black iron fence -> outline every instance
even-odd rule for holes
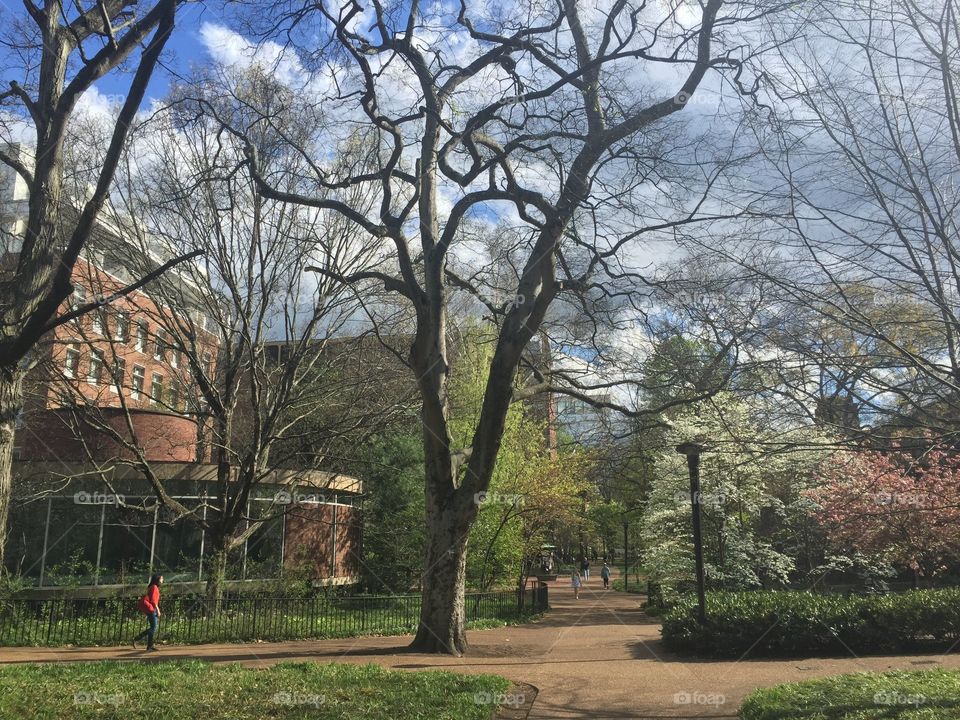
[[[349,637],[360,635],[383,635],[415,632],[418,625],[421,600],[419,595],[402,596],[318,596],[302,598],[255,596],[225,598],[215,605],[198,596],[176,596],[162,598],[159,640],[176,644]],[[128,643],[146,627],[144,616],[138,611],[136,598],[55,598],[51,599],[12,599],[0,601],[0,646],[118,645]],[[497,621],[517,621],[545,611],[548,607],[547,586],[540,585],[523,591],[467,593],[465,609],[468,622]]]

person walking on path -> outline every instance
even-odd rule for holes
[[[585,555],[581,561],[581,565],[580,569],[584,580],[585,581],[589,580],[589,574],[590,562]]]
[[[609,589],[610,569],[607,563],[605,561],[600,572],[603,583],[604,589]]]
[[[574,591],[575,599],[579,599],[579,595],[581,586],[581,578],[578,570],[574,568],[571,574],[571,586]]]
[[[147,591],[139,600],[138,607],[145,615],[148,622],[148,628],[133,639],[133,647],[137,648],[137,642],[145,638],[147,642],[146,651],[157,651],[154,643],[159,624],[160,610],[159,606],[160,594],[159,586],[165,581],[162,575],[155,574],[150,579]]]

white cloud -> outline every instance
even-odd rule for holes
[[[242,69],[258,66],[273,73],[279,81],[291,86],[302,86],[307,78],[307,74],[296,53],[275,42],[254,43],[236,32],[222,25],[211,23],[202,23],[200,30],[201,38],[213,60],[224,67]]]

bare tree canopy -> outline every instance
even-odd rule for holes
[[[743,43],[751,27],[782,8],[777,4],[711,0],[699,6],[634,3],[624,0],[593,6],[563,2],[521,2],[508,9],[397,3],[282,5],[281,16],[263,31],[276,63],[319,116],[305,137],[289,138],[308,166],[292,190],[283,170],[272,171],[258,137],[273,130],[274,105],[261,107],[258,122],[240,121],[229,112],[230,84],[210,87],[192,99],[246,146],[246,164],[264,196],[337,213],[365,232],[368,245],[383,250],[378,262],[364,269],[325,268],[320,273],[350,287],[377,281],[410,309],[413,328],[408,360],[421,393],[429,537],[418,648],[458,654],[464,652],[463,577],[467,536],[476,514],[475,498],[490,482],[522,358],[545,324],[578,332],[640,310],[647,290],[643,269],[651,260],[648,240],[669,238],[675,228],[752,213],[750,202],[708,202],[720,186],[733,187],[729,171],[739,159],[711,117],[731,90],[731,112],[753,88],[748,68],[764,44]],[[483,405],[468,447],[453,447],[449,425],[447,328],[451,296],[461,290],[478,297],[497,329]],[[713,107],[684,124],[677,114],[696,103],[700,92],[712,92]],[[375,202],[361,208],[348,194],[356,187]]]
[[[31,351],[51,325],[61,304],[72,292],[71,273],[89,239],[110,192],[112,181],[129,131],[174,26],[179,0],[163,0],[145,5],[133,2],[45,2],[42,7],[25,0],[26,17],[9,23],[5,40],[8,88],[0,93],[5,146],[0,149],[0,160],[8,169],[9,186],[25,188],[26,220],[22,227],[14,227],[15,241],[7,243],[0,289],[0,489],[0,561],[6,533],[15,424],[22,405],[22,379],[31,362]],[[64,189],[65,167],[73,115],[82,96],[100,80],[121,70],[122,63],[134,63],[129,87],[113,123],[102,159],[93,173],[93,189],[83,198],[72,197]],[[27,137],[26,143],[13,142]]]
[[[957,239],[960,106],[955,89],[960,50],[956,34],[957,3],[915,0],[823,3],[813,7],[802,34],[779,46],[777,66],[767,75],[764,93],[769,102],[771,122],[756,126],[766,154],[757,176],[783,196],[783,210],[740,240],[720,247],[690,236],[687,245],[705,263],[729,264],[771,288],[763,314],[775,321],[766,335],[768,358],[778,377],[774,384],[801,414],[815,415],[841,434],[862,439],[867,429],[885,436],[907,427],[923,428],[943,437],[957,432],[960,368],[957,304],[960,291]]]

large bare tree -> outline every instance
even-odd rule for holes
[[[203,258],[147,285],[141,306],[123,311],[127,324],[131,314],[152,327],[147,349],[166,359],[162,389],[135,387],[123,363],[135,333],[125,332],[121,343],[110,330],[106,361],[125,374],[112,380],[117,392],[86,398],[81,383],[64,377],[80,436],[90,429],[110,438],[124,452],[110,459],[89,457],[106,468],[129,466],[147,478],[154,502],[126,507],[152,513],[157,505],[170,522],[187,522],[204,531],[209,555],[206,593],[213,602],[221,599],[230,559],[268,522],[300,507],[289,501],[301,494],[325,495],[327,488],[313,484],[332,463],[325,452],[357,442],[389,422],[402,403],[387,404],[391,382],[357,358],[370,343],[356,336],[356,319],[363,319],[354,294],[320,269],[366,267],[371,250],[358,242],[356,226],[338,214],[264,197],[247,172],[232,172],[244,149],[207,119],[193,120],[190,102],[178,97],[134,131],[132,145],[118,174],[111,220],[129,234],[128,243],[143,250],[125,254],[126,272],[143,276],[142,260],[157,252],[177,256],[199,252]],[[149,398],[150,406],[194,419],[198,428],[196,461],[212,465],[209,487],[199,503],[180,501],[144,448],[149,438],[140,438],[132,413]],[[237,96],[290,108],[290,93],[255,69],[220,79],[239,85]],[[295,171],[302,162],[281,138],[294,138],[305,118],[289,116],[280,133],[258,137],[272,159],[263,167]],[[301,452],[305,426],[311,434],[308,454]],[[238,121],[245,111],[240,103],[228,109]],[[122,410],[126,424],[115,423],[116,405]],[[275,502],[250,502],[266,492]],[[112,325],[115,315],[107,312],[103,324]]]
[[[770,383],[799,410],[857,442],[913,427],[951,438],[960,430],[960,271],[958,165],[960,158],[960,104],[955,83],[960,66],[959,3],[918,0],[871,0],[867,2],[812,3],[802,37],[780,51],[776,69],[768,73],[767,101],[776,121],[759,127],[768,163],[756,170],[757,181],[782,190],[785,206],[780,219],[744,236],[744,241],[718,247],[689,236],[689,246],[703,258],[735,265],[773,289],[767,313],[780,318],[767,340],[780,359]],[[783,33],[783,25],[771,29],[771,34]]]
[[[570,0],[516,3],[509,9],[431,6],[373,1],[366,7],[356,3],[288,4],[271,37],[294,41],[282,50],[272,38],[265,46],[281,54],[287,76],[303,72],[302,97],[313,98],[324,111],[309,141],[298,145],[310,168],[294,191],[278,185],[278,175],[269,171],[253,133],[218,114],[225,129],[247,142],[247,165],[264,196],[338,213],[364,231],[370,244],[390,251],[381,263],[360,271],[328,267],[322,274],[350,287],[374,279],[412,308],[408,361],[420,390],[428,535],[420,626],[412,647],[461,655],[467,647],[464,625],[464,570],[468,536],[477,512],[476,497],[490,484],[521,360],[548,317],[562,322],[562,299],[570,308],[631,310],[629,298],[643,282],[644,239],[669,236],[670,229],[744,210],[704,205],[724,166],[716,162],[704,113],[688,126],[670,120],[691,104],[704,83],[746,93],[744,63],[751,52],[737,28],[778,9],[777,3],[722,2],[651,4],[621,0],[589,6]],[[476,295],[494,321],[496,338],[481,410],[468,447],[456,447],[451,439],[448,387],[451,361],[447,340],[450,300],[456,290]],[[512,283],[505,293],[486,285],[475,240],[484,233],[512,244],[498,277]],[[364,163],[336,168],[337,149],[359,142],[365,150]],[[358,186],[376,200],[370,212],[352,202],[346,192]],[[579,387],[543,382],[538,389],[579,394]],[[684,167],[688,179],[672,186]]]
[[[13,254],[8,254],[0,283],[0,475],[0,561],[5,541],[11,489],[11,466],[16,422],[23,403],[23,379],[31,364],[31,350],[57,321],[58,310],[72,291],[71,273],[86,244],[107,198],[124,143],[172,30],[180,0],[160,0],[148,5],[122,0],[100,0],[72,3],[50,0],[40,4],[25,0],[25,18],[9,18],[5,46],[7,89],[1,93],[5,128],[28,138],[26,153],[0,150],[0,161],[10,168],[28,192],[26,220]],[[135,59],[128,88],[112,125],[108,146],[94,174],[94,189],[83,199],[68,197],[64,192],[65,159],[71,120],[84,94],[130,59]]]

